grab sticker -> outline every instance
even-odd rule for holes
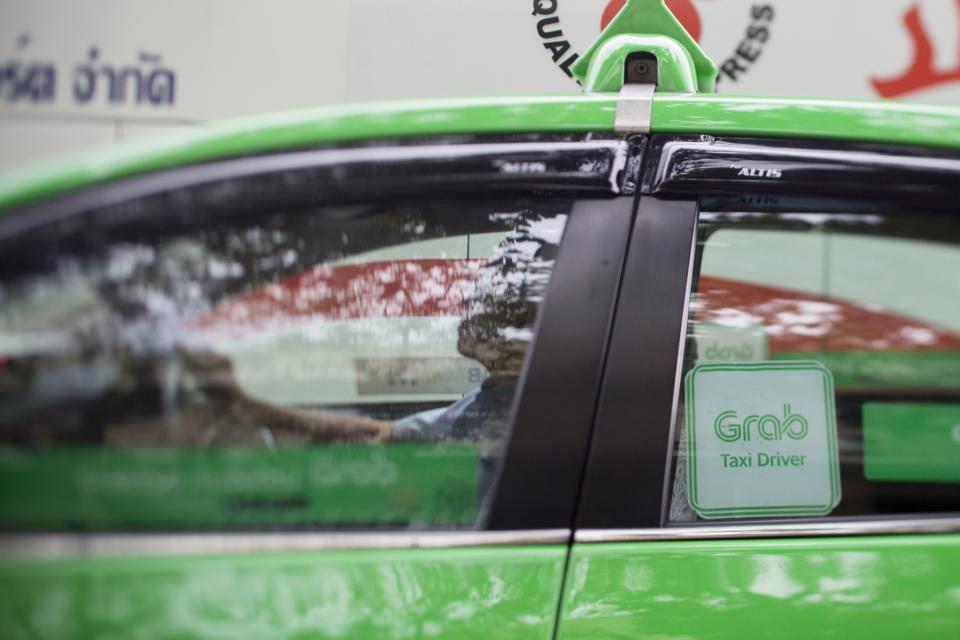
[[[833,381],[830,372],[817,362],[790,362],[699,364],[686,377],[686,405],[688,464],[688,497],[691,507],[703,518],[775,517],[825,515],[835,508],[841,497],[838,463]]]

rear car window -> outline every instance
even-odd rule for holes
[[[168,223],[106,230],[97,226],[44,234],[28,245],[7,239],[0,290],[0,525],[8,529],[122,529],[340,526],[345,527],[474,527],[481,521],[510,427],[514,397],[571,202],[546,198],[471,198],[417,199],[263,211],[202,221],[185,201],[169,198]],[[125,214],[138,208],[130,202],[115,206]]]
[[[678,405],[669,521],[674,523],[750,517],[871,516],[957,511],[960,507],[960,224],[953,218],[903,212],[857,215],[827,209],[811,213],[701,213],[683,368],[684,385]]]

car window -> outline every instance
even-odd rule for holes
[[[238,202],[238,214],[206,218],[187,194],[165,196],[164,222],[110,227],[73,225],[30,242],[6,241],[0,285],[0,521],[5,528],[108,529],[312,526],[469,527],[478,525],[507,439],[514,397],[571,202],[547,197],[487,197],[480,195],[249,211]],[[139,208],[127,201],[98,211],[97,220],[119,219]]]
[[[701,213],[683,368],[683,385],[677,410],[669,522],[749,517],[870,516],[956,511],[960,506],[960,221],[953,218],[904,212],[857,215],[824,207],[812,213],[711,212],[708,207]]]

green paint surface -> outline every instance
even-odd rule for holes
[[[903,536],[817,539],[681,542],[577,545],[572,553],[558,638],[562,640],[609,638],[694,638],[701,640],[859,638],[928,640],[960,637],[960,536]]]
[[[705,53],[668,8],[664,0],[628,0],[623,7],[573,66],[572,71],[575,77],[587,87],[592,68],[607,62],[611,55],[617,58],[621,70],[623,57],[610,50],[607,46],[625,36],[651,36],[673,40],[685,53],[677,58],[668,54],[665,60],[658,55],[661,80],[668,76],[685,75],[689,73],[695,76],[692,89],[706,93],[715,91],[717,68],[715,64]],[[638,51],[649,50],[641,46]],[[617,87],[622,86],[622,70],[621,79]],[[658,49],[657,54],[665,53]]]
[[[863,410],[864,474],[868,480],[918,482],[960,482],[960,405],[905,403],[864,403]]]
[[[62,449],[50,451],[8,450],[0,452],[0,527],[7,528],[204,528],[324,524],[329,525],[403,526],[415,522],[449,526],[473,524],[477,514],[479,455],[475,446],[398,444],[387,446],[334,446],[269,450],[263,449],[166,450]]]
[[[2,560],[0,564],[0,635],[4,640],[37,639],[73,639],[126,640],[166,638],[207,640],[349,638],[504,638],[548,640],[552,634],[566,547],[559,546],[391,551],[357,551],[145,558],[86,558],[50,561]]]
[[[694,64],[689,52],[673,39],[662,36],[641,36],[623,34],[605,42],[599,51],[594,64],[591,64],[585,77],[579,80],[587,92],[617,92],[623,87],[626,63],[630,56],[639,53],[646,53],[655,57],[658,65],[657,91],[679,93],[689,92],[696,93],[698,80]]]

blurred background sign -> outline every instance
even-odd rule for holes
[[[187,127],[209,120],[268,111],[347,102],[435,97],[578,92],[566,70],[622,5],[624,0],[486,0],[466,3],[441,0],[265,0],[259,2],[164,0],[0,0],[0,170],[66,151],[125,138]],[[758,94],[904,99],[938,103],[960,102],[960,0],[766,0],[668,0],[668,4],[721,68],[719,91]]]

